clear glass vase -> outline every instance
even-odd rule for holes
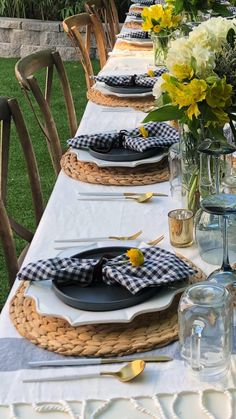
[[[180,124],[179,130],[180,134],[180,144],[182,159],[182,194],[183,206],[196,213],[200,206],[200,192],[199,187],[200,165],[200,156],[198,150],[199,145],[203,141],[205,137],[205,133],[204,129],[201,125],[201,123],[199,120],[199,129],[192,132],[187,125]]]
[[[165,35],[158,34],[154,33],[150,36],[153,42],[154,60],[154,65],[157,66],[164,66],[167,54],[170,44],[173,39],[175,39],[175,32],[172,32],[172,33]]]

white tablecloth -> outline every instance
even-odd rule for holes
[[[35,235],[24,263],[56,256],[57,252],[54,248],[54,240],[62,238],[120,235],[129,235],[139,230],[143,230],[142,240],[151,240],[165,232],[165,238],[160,245],[167,249],[171,249],[168,236],[167,215],[168,211],[181,205],[170,198],[158,198],[147,204],[139,204],[133,201],[95,202],[84,202],[78,201],[78,192],[95,191],[120,191],[129,190],[142,192],[149,191],[169,193],[169,183],[163,183],[138,187],[120,187],[93,185],[73,180],[64,174],[60,173],[44,214]],[[70,382],[58,383],[22,384],[22,378],[37,376],[72,374],[79,371],[84,372],[85,368],[67,368],[39,370],[33,370],[17,368],[0,371],[0,404],[7,406],[14,403],[55,402],[61,400],[66,401],[96,399],[108,400],[117,397],[130,398],[140,396],[148,396],[152,397],[156,394],[169,393],[176,394],[185,391],[202,391],[208,388],[215,388],[221,390],[235,386],[235,360],[233,356],[231,371],[223,383],[201,383],[197,378],[193,377],[185,367],[182,360],[178,359],[166,364],[148,364],[144,374],[135,382],[128,384],[121,384],[113,378],[93,379]],[[143,119],[145,114],[132,109],[114,108],[112,112],[106,112],[105,108],[89,102],[77,133],[88,133],[118,129],[130,129],[136,127]],[[16,365],[16,356],[23,356],[23,351],[32,351],[32,345],[20,336],[10,321],[8,313],[10,299],[18,286],[16,282],[0,317],[0,366],[6,356],[8,365]],[[143,54],[136,52],[128,55],[118,52],[117,56],[113,53],[102,73],[125,73],[144,72],[152,62],[152,52]],[[189,258],[207,273],[215,268],[202,262],[194,245],[190,248],[181,249],[181,253]],[[126,416],[123,411],[124,407],[121,402],[118,409],[124,418],[138,418],[141,412]],[[7,407],[1,407],[0,412],[0,418],[5,417]],[[101,367],[85,367],[87,371],[99,371]],[[81,413],[81,417],[96,417],[86,413]],[[176,416],[164,416],[159,413],[155,417],[178,417]],[[226,398],[231,404],[229,393]],[[111,417],[101,413],[101,417]],[[111,370],[115,367],[109,366]]]

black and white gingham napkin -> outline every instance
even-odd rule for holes
[[[230,6],[226,8],[234,15],[236,14],[236,7],[234,6]]]
[[[148,39],[150,38],[150,34],[148,32],[144,31],[143,31],[137,30],[139,31],[132,31],[121,33],[118,35],[117,36],[118,39],[126,38],[127,39],[133,38],[140,39]]]
[[[166,2],[163,0],[131,0],[131,2],[137,4],[141,5],[150,6],[156,4],[163,4]]]
[[[187,279],[196,272],[176,255],[163,249],[155,247],[149,248],[141,249],[144,255],[144,264],[138,267],[134,267],[129,263],[125,254],[121,255],[110,260],[104,259],[104,263],[102,267],[102,280],[109,285],[120,285],[127,288],[133,295],[147,287],[164,285]],[[44,260],[29,264],[20,270],[17,276],[18,280],[28,280],[32,281],[51,280],[56,279],[62,283],[66,283],[71,282],[89,286],[93,280],[93,274],[94,268],[98,261],[91,259],[85,259],[67,258],[63,259],[57,258]],[[127,262],[122,262],[127,259]]]
[[[148,134],[148,138],[144,138],[141,134],[139,128],[136,128],[132,130],[123,130],[119,132],[107,133],[102,133],[87,135],[80,135],[72,139],[68,140],[68,145],[74,148],[88,148],[103,149],[108,151],[112,148],[118,148],[122,147],[131,149],[137,151],[142,152],[152,148],[161,147],[159,148],[167,147],[179,141],[179,134],[174,128],[165,123],[157,122],[151,122],[143,125]]]
[[[137,17],[135,18],[141,18],[141,12],[133,12],[131,8],[131,12],[130,10],[127,14],[127,16]]]
[[[150,76],[146,73],[137,75],[104,75],[92,76],[92,79],[96,80],[98,82],[104,82],[106,85],[120,87],[118,86],[142,87],[146,87],[152,89],[154,85],[157,81],[160,76],[167,71],[166,67],[160,67],[159,69],[153,70],[154,76]]]

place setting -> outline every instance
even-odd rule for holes
[[[152,90],[159,77],[166,71],[165,67],[160,68],[152,70],[142,74],[120,75],[100,75],[91,77],[96,81],[95,87],[94,88],[101,91],[103,93],[108,95],[112,95],[125,98],[133,98],[131,97],[141,98],[147,96],[152,96]]]
[[[102,346],[107,356],[120,355],[136,352],[137,339],[137,332],[140,327],[148,330],[153,324],[153,333],[149,334],[147,342],[140,337],[139,348],[145,350],[150,349],[166,340],[168,334],[168,342],[176,339],[177,323],[175,297],[183,291],[188,283],[204,279],[203,273],[191,262],[159,247],[158,243],[164,237],[160,236],[155,244],[135,247],[128,246],[128,241],[125,245],[98,247],[91,244],[91,248],[77,252],[71,247],[71,256],[64,256],[62,251],[58,257],[30,263],[19,271],[18,278],[22,283],[11,303],[10,314],[13,322],[20,333],[28,338],[37,345],[42,346],[46,349],[67,355],[91,355],[96,356],[101,350],[100,334],[103,336]],[[129,341],[129,349],[127,353],[117,341],[111,346],[111,337],[117,327],[123,336],[123,345],[125,340]],[[19,315],[27,320],[23,325],[18,323],[16,319]],[[71,331],[77,332],[72,344],[70,340]],[[134,235],[120,238],[137,238],[140,232]],[[87,333],[88,337],[84,342],[80,337]],[[39,327],[35,328],[35,319]],[[30,330],[34,331],[31,339]],[[45,332],[41,333],[44,328]]]
[[[116,74],[92,76],[96,83],[87,93],[89,99],[99,105],[116,107],[118,106],[125,107],[129,107],[141,110],[149,108],[153,105],[153,100],[154,100],[152,92],[153,87],[159,76],[161,76],[166,70],[164,66],[142,74],[118,75]]]
[[[170,146],[178,141],[179,135],[176,129],[164,123],[147,123],[131,130],[126,130],[106,132],[87,135],[79,135],[67,141],[71,148],[63,157],[61,162],[63,170],[71,177],[81,179],[83,174],[81,167],[88,170],[88,182],[93,183],[119,184],[119,175],[123,185],[139,184],[139,179],[142,184],[154,183],[158,178],[161,182],[169,172],[163,172],[167,167],[167,153]],[[77,163],[79,169],[76,173],[67,162],[71,155]],[[107,178],[110,174],[110,179]]]

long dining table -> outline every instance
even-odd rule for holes
[[[62,360],[67,357],[40,348],[19,334],[12,323],[9,314],[10,303],[20,284],[16,280],[0,316],[0,418],[8,419],[69,418],[103,418],[116,419],[122,416],[126,419],[159,418],[203,419],[208,418],[234,418],[236,409],[236,370],[235,355],[232,355],[231,369],[225,379],[218,382],[202,382],[188,370],[180,356],[177,341],[164,347],[150,351],[147,354],[169,354],[174,360],[166,363],[147,363],[144,371],[135,381],[128,383],[121,383],[113,377],[102,377],[74,380],[73,375],[90,372],[97,373],[104,370],[116,371],[120,364],[88,366],[64,366],[33,369],[29,367],[29,361],[48,360]],[[140,241],[144,243],[164,234],[164,239],[158,246],[170,251],[177,251],[170,246],[168,230],[168,211],[181,207],[181,202],[170,197],[169,182],[165,182],[142,186],[109,186],[87,183],[72,179],[61,171],[58,177],[44,213],[24,261],[24,266],[30,262],[56,257],[59,251],[54,240],[87,237],[128,236],[142,229],[143,234]],[[107,107],[88,102],[77,133],[83,134],[135,128],[142,122],[146,114],[133,108]],[[153,64],[153,51],[131,51],[114,48],[105,66],[102,70],[102,74],[137,74],[145,72]],[[141,204],[132,200],[92,201],[78,201],[79,192],[122,192],[126,190],[140,193],[150,191],[168,194],[168,197],[158,197],[147,203]],[[207,264],[201,260],[196,244],[188,248],[181,249],[181,253],[209,275],[215,267]],[[23,379],[61,376],[63,373],[68,379],[56,382],[46,382],[24,383]],[[89,247],[88,243],[69,250],[69,254]],[[104,321],[111,321],[112,315],[109,311],[104,313]],[[129,245],[127,242],[110,241],[109,245]],[[147,353],[138,353],[131,356],[140,359]],[[99,243],[100,247],[108,245],[105,240]]]

